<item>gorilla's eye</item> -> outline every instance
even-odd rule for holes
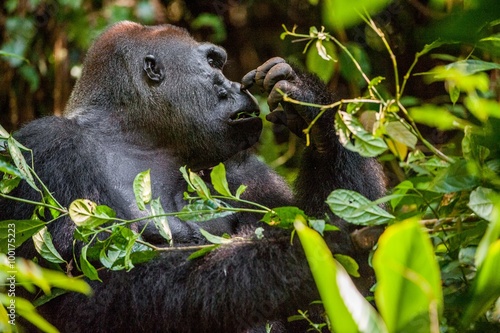
[[[222,70],[223,67],[225,63],[225,58],[221,57],[222,56],[218,53],[214,51],[212,51],[207,54],[207,61],[210,66],[216,69]]]

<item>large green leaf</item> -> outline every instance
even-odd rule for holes
[[[463,190],[469,190],[480,184],[479,183],[479,179],[470,173],[465,160],[459,160],[453,164],[451,164],[449,168],[444,169],[438,173],[432,182],[429,189],[430,190],[441,193],[448,193],[455,192]]]
[[[370,333],[387,332],[385,325],[378,314],[359,292],[343,267],[333,257],[331,252],[323,238],[314,230],[306,226],[304,218],[299,215],[295,221],[294,226],[303,248],[311,271],[327,315],[334,331],[343,333],[358,332]]]
[[[482,187],[478,187],[470,193],[469,201],[468,205],[471,210],[477,215],[485,220],[490,221],[492,212],[494,206],[491,197],[494,193],[494,191],[490,189]]]
[[[475,263],[476,267],[480,268],[489,250],[491,245],[499,239],[500,235],[500,204],[496,204],[493,208],[491,212],[490,218],[488,220],[490,221],[487,227],[486,231],[480,241],[476,250],[475,259]]]
[[[443,298],[439,268],[434,253],[432,245],[426,233],[422,230],[418,220],[412,219],[389,227],[382,235],[379,240],[378,247],[373,258],[373,264],[378,282],[375,292],[375,300],[379,310],[387,325],[389,332],[430,332],[440,328],[431,327],[432,322],[437,325],[439,315],[443,307]]]
[[[327,198],[326,202],[334,214],[353,224],[360,225],[369,226],[385,224],[393,220],[395,217],[360,194],[354,191],[342,189],[334,190]]]
[[[467,308],[463,320],[464,325],[468,325],[480,315],[487,311],[498,297],[500,297],[500,281],[499,277],[500,267],[500,240],[496,240],[489,248],[485,258],[481,266],[478,271],[472,287],[472,293],[470,301],[467,304]]]
[[[164,215],[165,213],[162,206],[159,198],[151,201],[151,213],[157,217],[153,217],[153,221],[161,236],[167,240],[170,246],[173,246],[173,242],[172,233],[166,216],[156,216],[159,215]]]

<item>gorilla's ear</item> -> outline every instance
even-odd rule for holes
[[[144,59],[144,61],[143,68],[149,78],[153,81],[158,83],[162,81],[164,78],[164,68],[161,62],[162,61],[157,61],[155,56],[150,54],[148,54]]]

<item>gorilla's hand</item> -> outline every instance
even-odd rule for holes
[[[305,107],[297,104],[287,103],[283,103],[283,93],[293,98],[303,95],[298,88],[300,84],[300,79],[290,65],[286,63],[284,59],[276,57],[267,61],[256,69],[246,74],[242,80],[242,88],[246,89],[255,84],[264,92],[268,93],[268,104],[272,113],[267,115],[266,119],[271,122],[278,124],[283,124],[289,128],[292,132],[300,137],[304,136],[303,129],[306,128],[314,116],[306,114]]]
[[[283,94],[301,102],[318,103],[323,103],[326,87],[321,83],[315,80],[314,84],[311,84],[311,77],[306,74],[297,74],[292,67],[281,58],[276,57],[270,59],[256,69],[246,74],[242,80],[242,89],[247,89],[255,84],[264,92],[268,93],[268,103],[271,113],[266,116],[267,120],[273,123],[282,124],[288,127],[290,131],[300,137],[305,136],[303,131],[319,113],[321,109],[292,103],[284,102],[283,98]],[[318,150],[322,151],[326,144],[325,129],[320,126],[313,126],[310,133],[313,143]],[[326,122],[324,118],[320,123]],[[333,124],[329,120],[328,124]]]

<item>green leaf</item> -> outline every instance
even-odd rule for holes
[[[462,119],[458,118],[453,115],[444,107],[439,106],[435,105],[422,105],[424,106],[413,107],[409,109],[410,116],[414,121],[433,127],[437,128],[441,130],[448,130],[464,128],[466,124]]]
[[[351,27],[363,21],[361,15],[363,15],[367,12],[372,16],[374,15],[386,7],[392,0],[359,0],[355,1],[343,0],[325,0],[323,3],[322,14],[323,12],[323,20],[329,28],[340,29]]]
[[[0,253],[8,253],[8,251],[18,247],[19,246],[46,225],[46,223],[42,221],[38,220],[5,220],[0,222]]]
[[[166,216],[153,217],[153,221],[161,236],[167,240],[170,246],[173,246],[173,242],[172,233]],[[151,201],[151,213],[154,215],[161,215],[165,214],[159,198]]]
[[[219,163],[218,165],[213,168],[210,174],[212,184],[215,190],[223,196],[232,197],[231,191],[230,191],[226,177],[226,171],[225,167],[223,163]]]
[[[486,312],[500,295],[500,280],[498,277],[500,270],[500,240],[496,240],[490,246],[482,264],[478,271],[472,287],[472,293],[470,301],[467,304],[467,308],[462,321],[464,325],[468,326],[473,321],[480,315]]]
[[[89,244],[88,244],[83,247],[81,251],[79,263],[80,263],[80,267],[84,275],[91,280],[97,280],[102,282],[99,277],[96,268],[88,261],[87,256],[87,249],[88,251]]]
[[[116,215],[114,211],[110,207],[103,205],[96,206],[96,203],[86,199],[77,199],[70,204],[68,211],[69,215],[72,220],[78,227],[82,227],[90,229],[95,228],[105,223],[112,221]]]
[[[332,191],[326,201],[333,213],[352,224],[367,226],[382,225],[392,221],[395,217],[370,201],[360,194],[354,191],[342,189]]]
[[[151,184],[150,169],[144,171],[139,173],[135,178],[133,182],[133,189],[137,205],[140,210],[143,211],[145,210],[145,204],[147,204],[151,201],[152,197]]]
[[[494,191],[490,189],[482,187],[478,187],[470,193],[469,201],[468,205],[471,210],[477,215],[485,220],[490,221],[491,219],[491,215],[493,208],[493,203],[491,197],[494,193]]]
[[[482,72],[487,71],[494,69],[500,69],[500,64],[492,62],[488,62],[480,60],[469,59],[467,60],[463,60],[448,64],[448,65],[444,66],[447,70],[456,69],[465,74],[474,74],[478,72]]]
[[[15,167],[11,164],[6,161],[0,159],[0,172],[2,172],[6,174],[18,177],[23,178],[23,174]]]
[[[422,229],[417,218],[389,226],[379,239],[378,246],[373,258],[373,264],[378,282],[375,291],[375,300],[379,310],[387,326],[389,332],[431,332],[431,322],[437,325],[439,316],[443,307],[443,294],[442,294],[440,273],[432,245],[427,235]],[[439,330],[439,327],[433,327],[432,331]]]
[[[351,257],[346,255],[340,254],[334,254],[333,256],[343,267],[347,272],[350,275],[354,277],[360,277],[359,270],[359,266],[355,260]]]
[[[0,182],[0,193],[7,194],[9,193],[17,187],[22,179],[21,177],[17,176],[13,176],[6,173],[5,172]],[[0,172],[2,172],[1,167],[2,162],[0,159]]]
[[[39,190],[35,183],[34,179],[19,147],[24,147],[19,143],[11,136],[9,136],[8,141],[8,146],[9,152],[11,156],[23,179],[26,180],[29,185],[34,189],[38,191]]]
[[[220,244],[214,244],[209,246],[208,246],[201,249],[190,254],[187,260],[194,260],[194,259],[202,257],[214,250],[220,246]]]
[[[181,211],[181,214],[177,215],[178,218],[184,221],[191,221],[200,222],[207,221],[226,216],[233,214],[235,212],[221,209],[220,207],[223,206],[227,207],[227,205],[221,201],[216,199],[212,199],[208,200],[197,200],[192,203],[185,205]]]
[[[230,239],[219,236],[214,235],[205,230],[201,228],[199,230],[202,235],[211,243],[216,244],[228,244],[232,242],[232,240]]]
[[[207,200],[211,198],[211,194],[206,184],[201,177],[197,174],[193,172],[189,171],[189,176],[190,182],[194,189],[197,193],[202,199]]]
[[[242,194],[243,194],[247,187],[246,185],[240,185],[237,190],[236,193],[235,197],[239,199]]]
[[[272,211],[266,213],[261,220],[269,225],[287,229],[291,228],[297,216],[302,216],[305,220],[306,216],[305,213],[297,207],[289,206],[282,207],[274,208],[273,207]]]
[[[405,145],[415,150],[415,146],[418,140],[416,136],[406,127],[399,121],[393,121],[386,124],[385,127],[387,133],[392,139]]]
[[[314,280],[333,331],[345,333],[354,332],[372,333],[387,332],[384,324],[377,313],[373,308],[359,292],[342,265],[337,262],[333,257],[329,248],[322,237],[315,231],[307,226],[302,216],[298,215],[294,225],[295,229],[305,253]]]
[[[52,241],[52,237],[48,230],[46,226],[45,226],[32,236],[35,248],[42,257],[50,262],[55,263],[64,263],[66,262],[58,252],[54,246]]]
[[[354,151],[365,157],[374,157],[381,154],[387,150],[387,146],[382,138],[376,137],[366,131],[358,120],[348,113],[339,110],[336,115],[335,127],[339,140],[344,147],[352,151]]]
[[[475,257],[475,263],[476,267],[480,268],[492,244],[499,239],[500,235],[500,204],[496,204],[492,210],[489,216],[489,223],[486,230],[477,247]],[[486,212],[490,209],[486,208]]]
[[[455,192],[463,190],[469,190],[479,185],[479,180],[475,176],[470,174],[465,160],[459,160],[453,164],[451,164],[449,168],[443,170],[438,173],[431,184],[429,189],[436,192],[441,193],[448,193]]]
[[[316,43],[316,49],[312,48],[309,48],[306,54],[306,65],[309,71],[316,74],[322,81],[326,83],[330,80],[334,73],[335,68],[332,60],[336,57],[336,53],[335,48],[332,42],[317,40]]]

